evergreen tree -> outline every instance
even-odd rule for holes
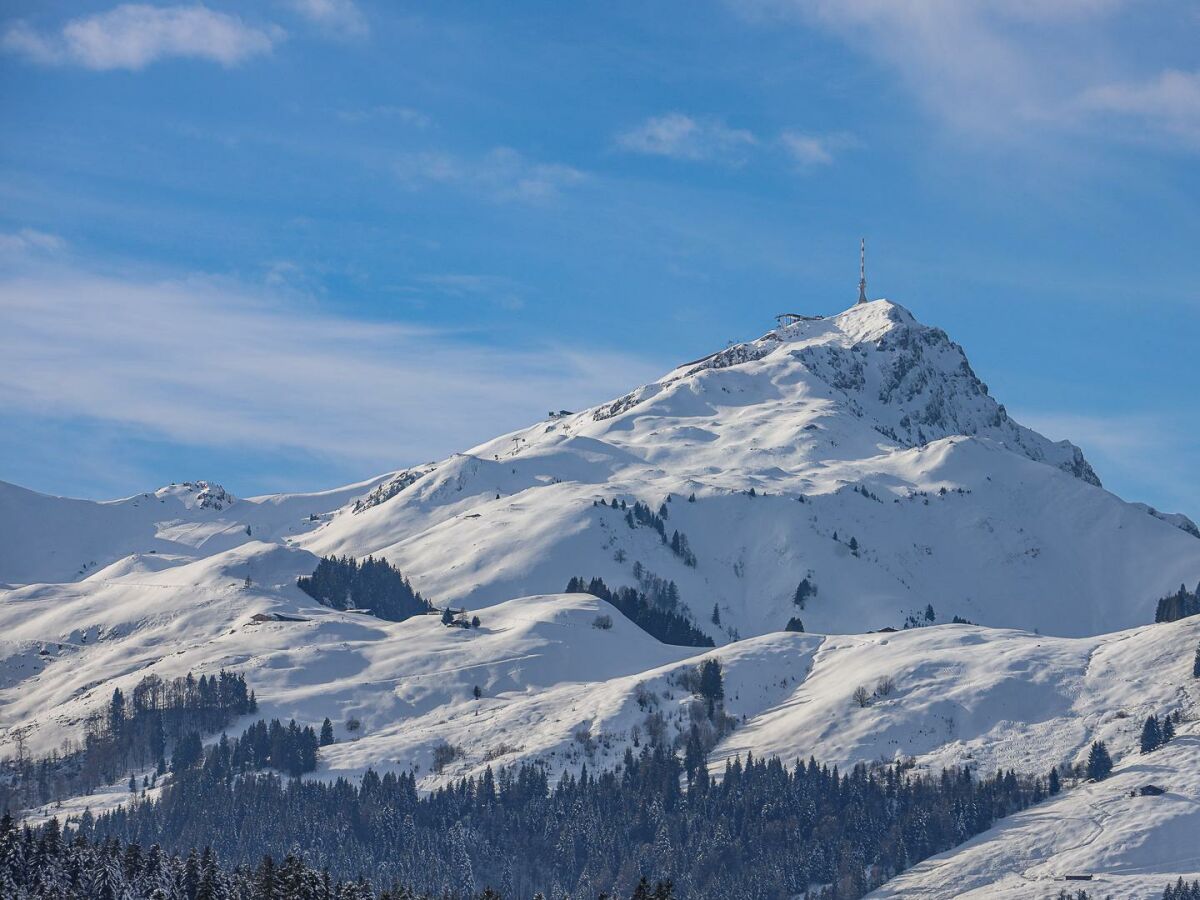
[[[796,632],[800,633],[804,632],[803,622],[797,617],[791,617],[788,621],[785,627],[785,632]]]
[[[1113,765],[1111,758],[1103,741],[1096,741],[1091,745],[1086,770],[1088,778],[1097,781],[1105,780],[1111,772]]]
[[[699,693],[706,700],[709,718],[713,718],[715,705],[724,699],[722,668],[718,660],[710,659],[701,664],[699,682]]]
[[[1200,643],[1198,643],[1195,653],[1192,670],[1192,674],[1194,678],[1200,678]]]
[[[1050,770],[1048,777],[1048,791],[1049,795],[1054,796],[1060,792],[1061,788],[1057,767],[1055,767]]]
[[[805,609],[807,600],[816,593],[816,588],[808,577],[804,577],[796,588],[793,599],[793,603],[801,609]]]
[[[721,622],[719,608],[718,604],[714,603],[711,619],[712,624],[720,626]]]
[[[1163,742],[1161,731],[1157,717],[1153,715],[1149,715],[1145,720],[1141,734],[1140,743],[1140,749],[1143,754],[1150,752],[1160,747]]]
[[[327,716],[322,723],[319,739],[319,746],[327,746],[334,743],[334,736],[333,727],[330,719]]]

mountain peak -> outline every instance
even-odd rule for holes
[[[828,340],[851,346],[865,342],[875,342],[898,328],[915,327],[924,328],[907,308],[883,298],[863,303],[857,303],[840,313],[830,316],[813,316],[796,313],[778,315],[779,326],[759,340],[772,339],[786,341],[807,340]]]
[[[176,497],[186,508],[210,509],[220,511],[234,503],[236,498],[231,495],[219,484],[203,480],[170,483],[154,492],[158,498]]]

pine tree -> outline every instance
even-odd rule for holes
[[[801,609],[805,609],[807,600],[816,593],[816,588],[808,577],[804,577],[796,588],[793,599],[793,603]]]
[[[802,621],[797,617],[791,617],[787,623],[784,630],[788,632],[804,633],[804,629]]]
[[[1194,678],[1200,679],[1200,644],[1198,644],[1196,650],[1193,665],[1192,674]]]
[[[1048,793],[1052,796],[1056,795],[1060,792],[1061,788],[1057,767],[1050,769],[1048,780]]]
[[[719,626],[721,622],[719,610],[719,605],[715,603],[712,611],[711,620],[712,624]]]
[[[333,727],[330,719],[327,716],[322,723],[319,739],[319,746],[327,746],[334,743],[334,736]]]
[[[475,882],[471,860],[466,845],[466,832],[461,822],[456,822],[450,831],[449,838],[450,851],[452,855],[455,887],[458,897],[471,898],[475,892]]]
[[[708,659],[700,667],[699,692],[707,701],[709,719],[713,718],[715,704],[724,699],[722,670],[719,662],[714,659]]]
[[[1111,758],[1103,741],[1096,741],[1091,746],[1086,770],[1088,778],[1097,781],[1105,780],[1111,772],[1113,765]]]
[[[1160,747],[1163,742],[1160,726],[1156,716],[1150,715],[1145,720],[1141,734],[1140,743],[1140,749],[1143,754],[1150,752]]]

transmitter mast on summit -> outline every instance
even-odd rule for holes
[[[860,240],[860,274],[858,304],[863,304],[868,302],[866,291],[865,266],[865,238]]]

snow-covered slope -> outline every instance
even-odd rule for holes
[[[130,554],[170,554],[199,559],[254,540],[281,540],[314,528],[334,511],[393,477],[389,475],[333,490],[315,493],[271,495],[246,499],[234,498],[219,485],[205,481],[183,482],[119,500],[100,502],[49,496],[0,481],[0,583],[74,582]]]
[[[679,675],[709,657],[720,659],[726,675],[727,711],[739,725],[713,752],[714,768],[733,754],[814,755],[833,764],[909,755],[934,765],[969,761],[981,767],[1041,771],[1050,762],[1075,760],[1097,736],[1120,750],[1130,746],[1146,713],[1195,708],[1196,683],[1189,677],[1192,653],[1200,636],[1200,618],[1083,639],[954,625],[854,636],[772,633],[706,651],[660,644],[602,601],[582,594],[521,598],[473,610],[482,621],[479,629],[446,628],[434,614],[395,624],[319,606],[293,587],[295,574],[307,570],[313,559],[306,551],[249,543],[209,559],[173,565],[129,559],[76,584],[25,587],[4,593],[0,606],[0,727],[9,746],[19,731],[29,752],[46,752],[79,735],[86,715],[102,708],[115,686],[128,692],[148,673],[170,676],[229,668],[243,672],[262,700],[262,714],[316,723],[327,716],[338,723],[339,744],[322,752],[323,775],[352,774],[374,767],[417,767],[427,786],[439,781],[430,768],[434,747],[447,742],[463,752],[443,777],[481,771],[489,763],[539,757],[553,766],[614,763],[660,713],[668,740],[688,730],[694,700]],[[850,700],[857,685],[873,690],[887,677],[893,688],[864,708]],[[362,720],[362,731],[350,735],[342,725],[351,718]],[[594,627],[607,614],[613,627]]]
[[[777,630],[797,612],[810,629],[835,632],[897,626],[932,603],[941,622],[956,615],[978,623],[1080,635],[1122,628],[1151,620],[1156,598],[1200,577],[1200,542],[1180,525],[1105,492],[1077,447],[1050,441],[1012,421],[972,372],[960,347],[895,304],[879,300],[826,319],[800,322],[680,368],[612,403],[506,435],[435,465],[405,471],[370,499],[299,539],[315,553],[384,554],[431,596],[478,605],[520,595],[560,590],[571,575],[603,576],[609,584],[632,584],[635,563],[677,584],[699,620],[720,641],[723,632],[707,622],[716,603],[724,626],[743,636]],[[667,506],[666,534],[683,533],[699,563],[691,568],[648,528],[629,529],[622,512],[593,504],[598,498]],[[808,576],[819,592],[802,612],[791,606],[796,584]]]
[[[1110,779],[1082,786],[1010,817],[964,845],[920,863],[869,896],[881,898],[927,898],[931,900],[1018,900],[1055,897],[1062,888],[1084,888],[1091,897],[1161,898],[1164,887],[1182,877],[1189,882],[1200,877],[1200,738],[1194,721],[1185,725],[1175,740],[1149,755],[1132,754],[1117,764]],[[1166,790],[1160,796],[1139,796],[1138,790],[1151,784]],[[1091,882],[1081,885],[1063,884],[1067,875],[1091,876]]]

